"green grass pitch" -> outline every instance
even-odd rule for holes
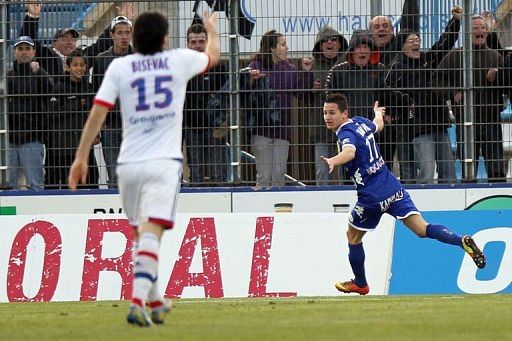
[[[418,296],[353,296],[275,299],[186,299],[174,300],[174,307],[164,325],[147,328],[133,327],[124,321],[129,302],[123,301],[32,303],[0,303],[0,340],[207,340],[404,340],[512,340],[512,294],[496,295]]]

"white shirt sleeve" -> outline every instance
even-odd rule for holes
[[[94,99],[94,102],[97,103],[112,107],[114,106],[119,95],[119,87],[120,83],[118,69],[119,71],[119,64],[120,59],[114,59],[108,67],[102,82],[98,91]]]
[[[199,74],[206,72],[209,64],[209,57],[207,53],[203,52],[198,52],[194,50],[188,49],[175,49],[177,60],[184,64],[179,66],[183,72],[183,76],[188,80]]]

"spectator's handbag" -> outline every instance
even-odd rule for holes
[[[226,81],[217,93],[210,94],[206,107],[207,120],[209,127],[214,128],[218,128],[226,125],[227,121],[227,111],[229,110],[230,100],[230,91],[231,87],[229,81]]]
[[[251,122],[256,126],[273,127],[281,126],[283,122],[282,113],[275,91],[270,86],[268,81],[264,76],[253,83],[253,91],[249,94],[248,107],[253,117]]]
[[[232,88],[228,79],[218,91],[210,95],[206,107],[206,111],[208,126],[212,128],[218,128],[227,126],[228,112],[230,108],[230,97]],[[239,84],[239,88],[241,92],[241,99],[242,103],[245,103],[245,97],[247,93],[248,83],[250,81],[247,72],[248,68],[240,70]]]

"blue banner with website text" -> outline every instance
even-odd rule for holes
[[[478,269],[470,258],[461,248],[441,243],[435,240],[419,238],[400,222],[396,223],[393,252],[392,273],[389,294],[446,294],[469,293],[512,293],[512,210],[487,210],[485,211],[459,211],[423,212],[424,217],[428,222],[445,225],[460,235],[472,235],[478,246],[483,250],[487,260],[487,266],[483,269]]]

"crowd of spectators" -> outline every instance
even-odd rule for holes
[[[340,184],[348,181],[342,169],[330,175],[320,157],[335,155],[337,148],[335,135],[324,127],[322,110],[324,97],[329,93],[340,92],[347,96],[351,114],[371,118],[375,101],[386,107],[386,127],[378,136],[382,155],[389,168],[406,183],[455,182],[455,159],[463,159],[467,156],[464,129],[470,119],[474,120],[474,159],[484,157],[489,181],[506,181],[500,113],[503,108],[503,94],[508,94],[511,84],[511,55],[502,47],[495,31],[494,17],[488,12],[471,17],[471,51],[473,67],[473,119],[464,114],[464,47],[455,48],[460,35],[462,8],[455,6],[445,30],[431,48],[422,50],[419,29],[419,0],[404,0],[399,30],[396,34],[390,17],[378,15],[371,19],[367,30],[355,30],[349,39],[329,25],[322,27],[316,36],[311,58],[304,58],[296,63],[289,59],[286,36],[274,30],[266,32],[259,41],[260,48],[249,61],[245,80],[240,76],[242,115],[246,153],[255,161],[255,182],[257,186],[285,186],[296,104],[303,110],[314,171],[310,183],[318,185]],[[27,14],[13,47],[13,67],[6,74],[8,99],[8,148],[9,188],[20,189],[20,169],[27,189],[66,188],[68,171],[95,93],[112,59],[132,53],[132,21],[136,15],[129,3],[122,8],[92,45],[76,46],[80,33],[72,28],[60,28],[53,36],[51,45],[44,45],[38,35],[42,4],[27,4]],[[228,64],[222,61],[217,67],[192,79],[188,84],[184,113],[184,142],[189,172],[188,181],[191,185],[204,186],[228,185],[230,138],[214,119],[209,109],[216,93],[230,90]],[[117,105],[111,112],[96,142],[101,143],[108,176],[108,188],[116,187],[116,161],[122,139],[120,109]],[[187,29],[186,48],[204,52],[207,36],[202,24],[196,22]],[[99,176],[95,156],[91,153],[89,177],[86,188],[98,188]],[[457,149],[453,152],[448,130],[455,123],[457,127]],[[451,117],[446,103],[453,103],[455,118]],[[230,118],[225,114],[223,125]]]

